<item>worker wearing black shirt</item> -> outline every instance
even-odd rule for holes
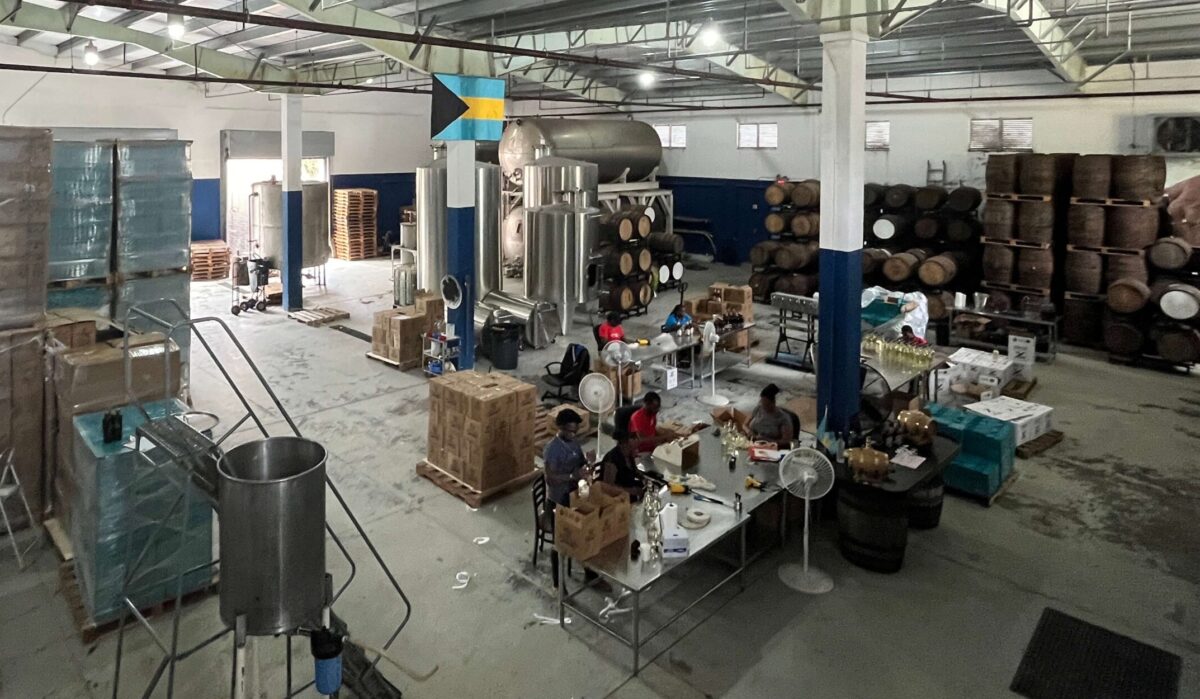
[[[620,431],[613,434],[617,444],[605,454],[602,463],[603,470],[602,474],[603,481],[626,491],[635,502],[641,498],[644,485],[642,476],[636,465],[637,448],[638,442],[630,432]]]

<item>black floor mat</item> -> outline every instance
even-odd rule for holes
[[[1050,608],[1046,607],[1009,689],[1031,699],[1177,699],[1182,660],[1177,656]]]
[[[338,324],[329,325],[330,328],[369,343],[373,341],[370,335],[346,326]]]

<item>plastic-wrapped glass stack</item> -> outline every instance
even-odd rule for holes
[[[180,141],[118,141],[116,147],[116,190],[117,222],[115,255],[117,272],[125,274],[184,268],[188,265],[190,257],[192,179],[188,157],[189,142]]]
[[[40,321],[44,315],[46,302],[46,273],[50,218],[51,176],[51,135],[49,130],[0,126],[0,329],[28,327]]]
[[[53,208],[51,218],[49,261],[49,281],[105,278],[110,270],[113,193],[112,141],[78,142],[57,141],[53,145]]]
[[[190,275],[186,273],[175,273],[149,277],[133,277],[121,280],[115,289],[112,318],[123,326],[126,322],[126,311],[135,306],[144,306],[160,299],[171,299],[177,302],[184,313],[190,313]],[[147,309],[163,320],[169,322],[178,322],[186,319],[172,308],[162,304]],[[171,337],[180,347],[181,361],[188,364],[191,333],[181,331]],[[131,329],[146,332],[166,332],[161,326],[152,324],[143,319],[131,318],[127,327]]]
[[[130,439],[145,417],[135,406],[121,407],[123,422],[122,440],[105,444],[102,437],[103,411],[74,417],[76,458],[70,462],[65,486],[71,499],[70,531],[81,596],[93,621],[98,624],[117,618],[121,613],[125,578],[154,535],[153,543],[147,549],[128,588],[130,598],[139,610],[175,597],[177,576],[212,561],[212,510],[196,491],[192,491],[186,512],[181,505],[171,512],[186,478],[168,478],[167,469],[150,464],[155,450],[150,451],[146,460],[133,449]],[[162,400],[144,405],[152,418],[185,412],[187,406],[176,400]],[[186,593],[208,586],[213,571],[205,567],[184,575],[182,590]]]

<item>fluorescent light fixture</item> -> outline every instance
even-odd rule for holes
[[[369,85],[374,83],[375,79],[373,77],[369,77],[365,79],[364,83]]]
[[[86,65],[91,66],[95,66],[99,61],[99,55],[98,50],[94,42],[89,41],[84,50],[83,59]]]
[[[721,40],[721,34],[718,28],[714,24],[709,24],[699,33],[699,39],[702,45],[706,48],[715,48]]]
[[[650,72],[643,72],[639,74],[638,79],[639,84],[644,88],[649,88],[656,82],[656,76]]]
[[[169,37],[174,40],[178,40],[182,38],[186,32],[184,21],[183,17],[176,15],[168,15],[167,33]]]

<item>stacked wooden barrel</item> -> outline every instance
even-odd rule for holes
[[[652,220],[643,207],[628,207],[604,214],[600,220],[601,245],[599,252],[605,282],[600,295],[600,308],[627,314],[636,314],[647,306],[652,299],[650,275],[654,266],[653,249],[649,242],[659,233],[652,231]]]
[[[809,296],[817,290],[818,241],[820,229],[820,181],[815,179],[795,180],[778,178],[765,191],[764,198],[769,208],[763,224],[769,239],[755,245],[750,252],[750,260],[754,269],[748,283],[753,288],[756,301],[769,302],[770,294],[775,291]]]

